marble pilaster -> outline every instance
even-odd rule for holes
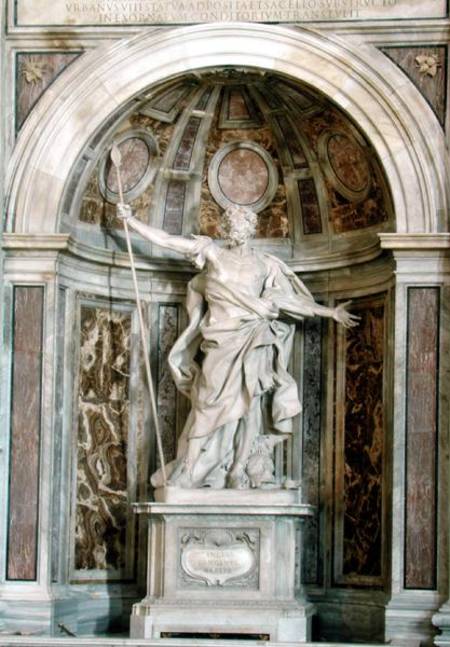
[[[34,527],[25,519],[33,533],[31,545],[25,534],[18,543],[9,531],[10,544],[14,539],[13,552],[6,547],[7,533],[0,532],[0,631],[60,635],[59,623],[74,632],[91,633],[121,630],[137,597],[136,586],[132,580],[134,563],[129,570],[129,582],[74,582],[71,553],[73,484],[72,474],[76,458],[73,448],[74,391],[76,387],[77,323],[80,306],[79,299],[68,278],[78,279],[78,290],[89,286],[88,275],[104,296],[108,290],[108,273],[84,269],[80,259],[74,259],[74,271],[68,255],[68,236],[17,236],[13,234],[3,238],[3,275],[2,382],[2,419],[0,447],[8,447],[10,434],[14,432],[10,415],[11,403],[16,395],[22,398],[15,408],[20,438],[33,437],[40,431],[39,442],[34,441],[33,448],[17,446],[16,460],[9,460],[9,452],[2,452],[6,467],[1,471],[2,519],[7,519],[8,481],[28,479],[40,496],[9,497],[9,506],[26,513],[33,504]],[[121,312],[112,312],[112,325],[106,331],[114,336],[109,345],[116,353],[112,370],[115,377],[127,374],[127,368],[122,372],[119,334],[113,324],[121,325],[133,310],[129,300],[132,294],[131,281],[118,281],[122,291],[113,289],[112,294],[118,301],[125,296],[128,300]],[[21,306],[13,319],[14,293],[22,295]],[[112,442],[110,447],[103,446],[120,464],[122,459]],[[23,371],[11,383],[12,366],[19,370],[24,362],[28,374]],[[107,479],[108,466],[96,461],[90,468],[100,468]],[[132,464],[136,465],[134,439],[129,442]],[[14,551],[19,557],[31,546],[30,559],[14,559]],[[138,344],[134,343],[132,364],[136,369]],[[106,387],[119,394],[120,388],[107,380]],[[137,342],[136,325],[132,321],[132,335]],[[133,495],[132,476],[128,477],[129,492]],[[29,464],[35,467],[36,482],[32,482],[33,473]],[[103,299],[109,317],[110,302]],[[20,391],[14,387],[21,377]],[[138,414],[133,410],[132,419],[136,422]],[[26,306],[28,295],[35,299]],[[134,548],[134,536],[127,542]],[[36,295],[42,297],[35,308]],[[99,433],[105,430],[97,425],[95,430]],[[107,488],[103,488],[104,496],[108,496]]]
[[[5,289],[14,292],[14,286],[28,286],[20,290],[36,290],[30,294],[41,295],[41,308],[27,308],[22,313],[16,310],[16,316],[33,317],[36,331],[36,339],[22,339],[23,348],[17,348],[18,340],[13,339],[10,326],[12,311],[3,311],[5,334],[3,341],[3,350],[10,370],[15,374],[22,354],[30,364],[30,356],[40,356],[33,372],[29,366],[30,375],[26,376],[21,388],[28,383],[27,399],[30,410],[35,409],[34,419],[28,421],[33,428],[21,430],[28,436],[39,433],[39,439],[35,446],[34,461],[30,446],[20,458],[23,464],[29,463],[28,476],[34,477],[31,463],[35,465],[35,487],[39,493],[32,514],[35,518],[33,558],[35,566],[27,572],[15,573],[14,564],[10,561],[5,580],[0,581],[0,615],[6,630],[20,631],[26,623],[28,631],[39,633],[48,631],[54,619],[55,597],[51,590],[51,551],[52,539],[51,526],[53,483],[51,476],[54,468],[52,451],[54,414],[53,410],[56,332],[57,322],[56,293],[56,275],[57,259],[61,246],[65,246],[65,236],[56,236],[47,239],[31,251],[6,238],[3,243],[4,253],[3,265]],[[7,444],[10,433],[14,433],[14,422],[8,418],[1,430]],[[5,397],[8,402],[14,401],[16,389],[14,379]],[[16,334],[25,323],[18,320],[14,326]],[[10,498],[10,505],[22,506],[22,502]],[[11,461],[9,469],[17,471],[18,465]],[[26,511],[30,506],[33,498],[28,496]],[[15,476],[22,479],[23,466]],[[22,549],[27,552],[32,547],[27,543]],[[40,353],[35,353],[39,348],[37,338],[41,338]],[[13,307],[14,303],[5,302],[7,306]],[[21,408],[27,407],[26,403],[22,401]]]
[[[448,516],[447,508],[448,468],[448,333],[447,316],[450,276],[450,236],[446,234],[381,234],[381,246],[392,251],[396,265],[396,281],[394,355],[393,447],[391,581],[391,598],[385,613],[386,638],[409,646],[450,644],[436,635],[434,625],[444,630],[449,617],[445,605],[436,613],[448,594]]]

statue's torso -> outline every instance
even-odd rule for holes
[[[206,273],[206,284],[205,295],[209,308],[209,316],[211,321],[220,321],[221,319],[240,315],[244,312],[240,307],[225,300],[220,300],[209,298],[208,289],[208,279],[214,279],[225,285],[230,289],[238,291],[241,295],[246,294],[253,298],[261,296],[267,279],[268,269],[263,257],[257,252],[250,249],[242,254],[232,250],[217,247],[217,253],[207,262]]]

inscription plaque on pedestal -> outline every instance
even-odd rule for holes
[[[177,489],[172,487],[168,492],[156,490],[156,499],[169,498],[171,502],[134,503],[135,512],[148,518],[148,560],[147,593],[144,599],[134,605],[131,620],[131,637],[135,639],[158,639],[167,632],[190,635],[211,633],[248,635],[265,634],[271,642],[305,642],[311,639],[311,622],[315,607],[306,600],[300,581],[302,558],[302,522],[313,515],[314,509],[310,505],[293,502],[293,492],[286,490],[242,490],[243,503],[236,503],[234,490],[180,489],[177,502]],[[184,502],[189,493],[189,503]]]
[[[259,556],[259,532],[248,529],[242,530],[214,529],[208,530],[200,529],[180,529],[180,566],[179,579],[181,588],[200,586],[218,587],[229,586],[251,588],[256,588],[258,584]]]

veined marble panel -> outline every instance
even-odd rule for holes
[[[167,357],[178,336],[178,306],[169,304],[159,305],[158,328],[158,375],[157,398],[158,413],[162,438],[164,457],[167,462],[173,460],[176,454],[177,434],[177,409],[178,393],[167,363]],[[157,459],[159,466],[159,455]]]
[[[321,319],[305,319],[304,325],[303,380],[303,455],[302,484],[304,500],[318,508],[320,503],[320,479],[321,445],[320,439],[321,429],[322,365],[322,330],[323,324]],[[303,580],[305,584],[321,584],[321,557],[319,553],[320,525],[320,519],[317,511],[315,516],[305,522],[304,539]]]
[[[149,131],[155,138],[157,140],[160,153],[162,157],[166,152],[175,130],[175,123],[166,123],[139,113],[130,116],[130,124],[132,128],[143,128]],[[181,102],[181,107],[184,107],[184,101]]]
[[[375,585],[380,582],[384,571],[382,550],[383,524],[383,465],[384,431],[383,375],[384,367],[385,310],[384,296],[375,298],[355,300],[351,310],[362,318],[358,326],[342,331],[339,338],[336,407],[337,432],[336,443],[336,509],[335,576],[340,584]]]
[[[39,286],[15,286],[14,291],[13,360],[12,375],[12,401],[10,455],[10,477],[7,568],[7,580],[36,580],[38,539],[39,465],[41,419],[42,348],[44,288]]]
[[[436,589],[437,527],[436,491],[437,483],[436,465],[437,451],[438,358],[439,344],[439,313],[440,299],[439,288],[433,287],[408,288],[408,324],[407,379],[406,456],[406,516],[405,539],[405,588],[414,589]]]
[[[380,48],[408,77],[417,87],[432,107],[441,124],[444,125],[446,112],[447,72],[447,46],[442,45],[434,47],[426,46],[427,47],[408,46],[386,47]]]
[[[128,513],[127,480],[127,454],[128,434],[130,341],[131,317],[129,313],[102,307],[81,305],[79,386],[78,405],[79,410],[77,442],[76,518],[75,541],[75,569],[80,570],[105,570],[120,571],[125,567],[126,537],[126,525]]]

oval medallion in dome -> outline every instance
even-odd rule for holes
[[[124,200],[129,202],[137,197],[147,188],[154,175],[154,162],[158,152],[158,147],[156,142],[150,134],[142,129],[130,129],[114,140],[121,152],[121,175]],[[110,203],[115,204],[119,201],[119,192],[117,172],[111,161],[108,148],[102,159],[99,169],[99,187],[102,194]]]
[[[364,149],[357,141],[344,132],[324,132],[319,142],[319,149],[320,159],[327,178],[335,189],[344,197],[352,201],[359,201],[365,199],[370,188],[371,182],[370,166]]]
[[[276,167],[269,153],[259,145],[249,141],[242,141],[228,144],[220,149],[214,156],[209,167],[208,180],[210,190],[214,198],[221,206],[225,208],[231,205],[239,205],[246,206],[258,213],[270,203],[274,196],[278,185],[278,175]]]
[[[147,166],[150,160],[150,156],[148,148],[144,141],[136,137],[127,139],[120,147],[122,159],[122,163],[127,172],[124,180],[123,189],[125,193],[131,191],[138,183],[142,178],[147,170]],[[118,194],[118,188],[117,173],[115,167],[109,163],[107,170],[106,179],[106,186],[108,190]]]
[[[269,172],[266,163],[259,154],[251,150],[245,149],[237,149],[229,153],[225,156],[220,164],[217,177],[220,187],[223,193],[230,201],[243,205],[251,205],[258,201],[264,194],[267,188],[269,177]]]

